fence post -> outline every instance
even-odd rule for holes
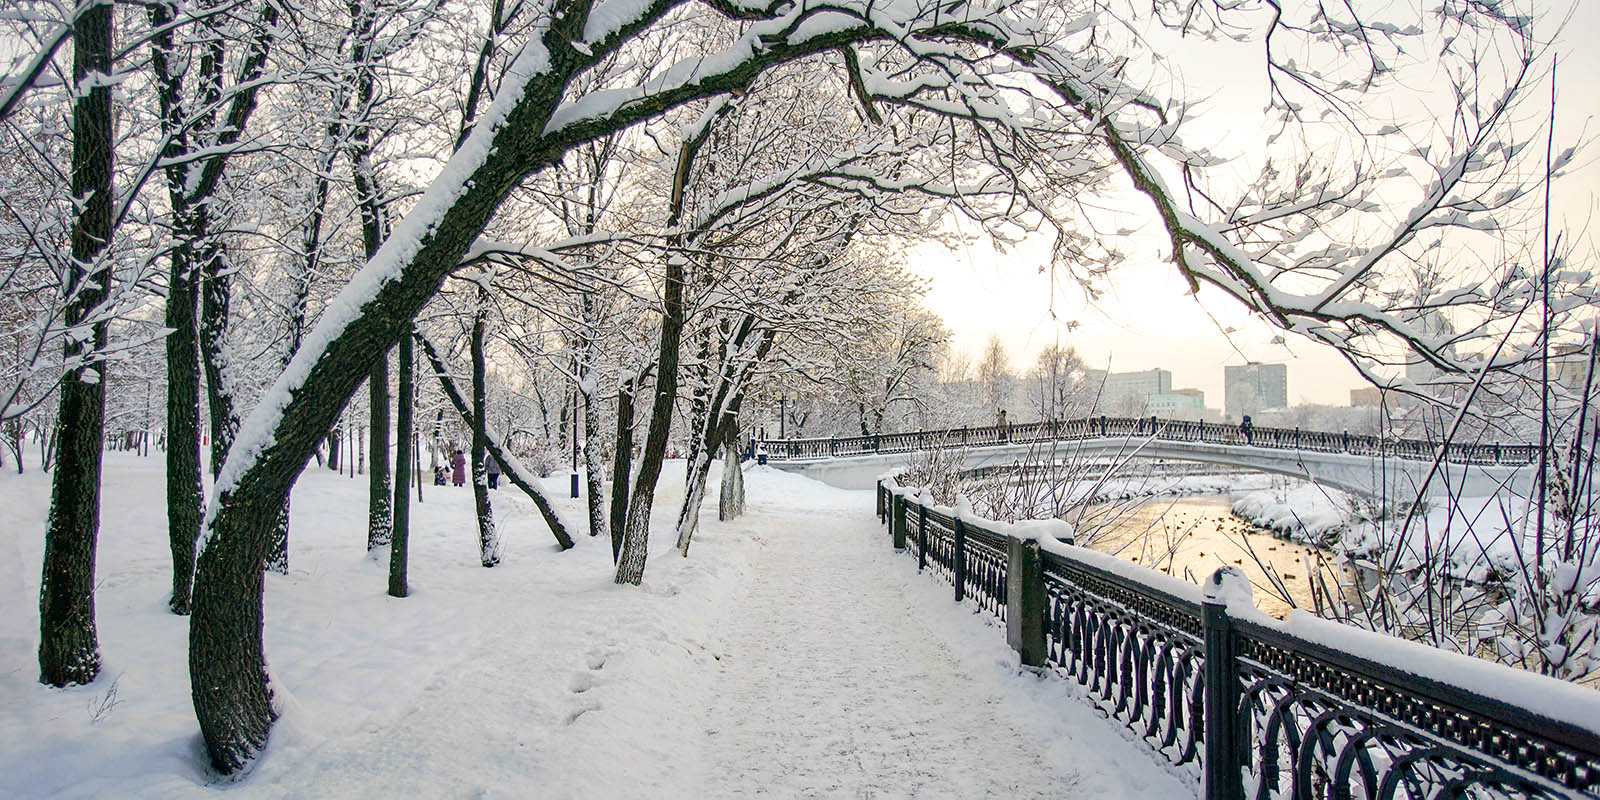
[[[1240,690],[1236,659],[1235,633],[1227,612],[1229,597],[1241,594],[1247,599],[1251,593],[1249,581],[1238,567],[1230,566],[1217,569],[1204,585],[1203,626],[1205,659],[1204,672],[1204,799],[1209,800],[1243,800],[1242,770],[1245,754],[1240,751],[1238,717]]]
[[[904,551],[906,544],[906,526],[907,502],[906,497],[896,494],[893,499],[893,514],[890,526],[894,549],[898,552]]]
[[[927,546],[927,528],[926,505],[921,505],[918,518],[919,522],[917,531],[918,547],[918,568],[919,572],[924,570],[926,566]],[[924,495],[924,502],[928,499]]]
[[[877,490],[875,496],[875,512],[882,524],[885,520],[884,497],[885,494],[882,480],[877,482]]]
[[[953,529],[953,537],[954,541],[952,562],[954,590],[954,599],[958,602],[962,601],[965,595],[964,586],[966,575],[966,562],[965,558],[966,542],[966,534],[965,525],[959,517],[954,520]]]
[[[1045,591],[1040,547],[1037,540],[1008,536],[1006,602],[1006,628],[1008,644],[1019,654],[1021,665],[1035,667],[1044,666],[1046,654],[1044,625],[1045,607]]]

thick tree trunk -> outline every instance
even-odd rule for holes
[[[615,446],[613,457],[610,517],[611,546],[614,565],[619,558],[626,521],[632,465],[634,415],[634,394],[637,384],[634,378],[619,385],[617,404],[617,422]]]
[[[173,614],[189,614],[197,542],[202,524],[203,492],[200,459],[199,412],[199,361],[197,331],[197,297],[193,281],[193,271],[188,259],[174,253],[164,323],[171,331],[165,341],[167,383],[165,460],[168,537],[172,561],[172,591],[168,605]]]
[[[41,580],[39,665],[41,682],[56,686],[93,682],[101,666],[94,611],[94,560],[98,526],[106,372],[103,360],[74,365],[60,378],[58,418],[59,462],[54,473]],[[101,260],[112,231],[113,123],[110,89],[112,38],[112,7],[108,4],[84,8],[74,24],[73,80],[77,96],[73,111],[72,195],[81,205],[71,233],[72,266],[67,278],[64,320],[69,326],[84,322],[106,298],[112,278],[109,262]],[[97,358],[107,343],[108,322],[93,322],[91,341],[69,337],[63,352],[68,363]]]
[[[484,567],[494,567],[500,562],[500,548],[488,492],[484,457],[487,452],[484,343],[487,311],[487,300],[480,286],[479,306],[475,314],[470,343],[472,367],[472,394],[473,412],[472,441],[470,457],[472,482],[479,535],[481,562]]]
[[[414,349],[410,336],[404,336],[398,345],[398,389],[395,438],[396,442],[393,512],[393,524],[390,553],[388,594],[395,597],[408,596],[407,568],[409,529],[409,492],[412,475],[413,413],[415,394],[413,357]]]
[[[340,446],[343,439],[343,432],[341,428],[336,426],[327,434],[328,468],[336,473],[341,471],[340,460]]]

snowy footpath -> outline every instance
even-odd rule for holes
[[[664,475],[644,587],[612,585],[608,542],[580,536],[576,550],[557,552],[526,498],[504,489],[493,494],[506,541],[504,565],[488,571],[477,566],[470,491],[430,486],[414,512],[412,598],[385,597],[385,568],[364,553],[365,482],[310,469],[295,489],[290,575],[268,577],[267,646],[281,718],[258,768],[241,780],[223,783],[205,770],[189,697],[184,648],[188,621],[164,612],[167,564],[159,460],[108,453],[106,509],[97,569],[97,611],[106,668],[94,685],[58,691],[36,684],[37,592],[48,476],[1,474],[0,478],[0,797],[377,797],[567,798],[910,797],[1194,797],[1196,786],[1174,775],[1083,702],[1070,682],[1021,670],[995,624],[891,549],[871,510],[870,492],[845,492],[762,467],[748,473],[749,514],[720,524],[710,502],[689,559],[673,552],[670,532],[682,478],[681,463]],[[584,517],[576,501],[561,498],[560,512],[575,524]]]

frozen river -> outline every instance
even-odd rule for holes
[[[1337,569],[1331,552],[1288,541],[1231,516],[1233,498],[1227,495],[1190,495],[1093,506],[1082,519],[1074,521],[1080,532],[1104,526],[1092,539],[1078,543],[1198,583],[1220,566],[1237,565],[1253,580],[1255,604],[1268,614],[1283,617],[1292,606],[1315,609],[1313,582],[1320,573],[1327,587],[1335,589]]]

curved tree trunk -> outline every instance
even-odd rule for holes
[[[94,559],[98,528],[105,389],[105,362],[94,360],[70,368],[60,379],[58,420],[59,460],[54,471],[41,582],[39,666],[41,682],[56,686],[92,682],[101,668],[94,608]],[[71,233],[72,266],[67,278],[64,320],[70,326],[86,321],[106,297],[112,278],[109,262],[100,259],[112,232],[113,122],[109,82],[103,79],[111,74],[112,6],[94,5],[82,11],[74,24],[73,82],[78,91],[73,110],[72,194],[82,206]],[[94,321],[90,341],[69,337],[63,353],[68,363],[97,356],[107,343],[108,322]]]

